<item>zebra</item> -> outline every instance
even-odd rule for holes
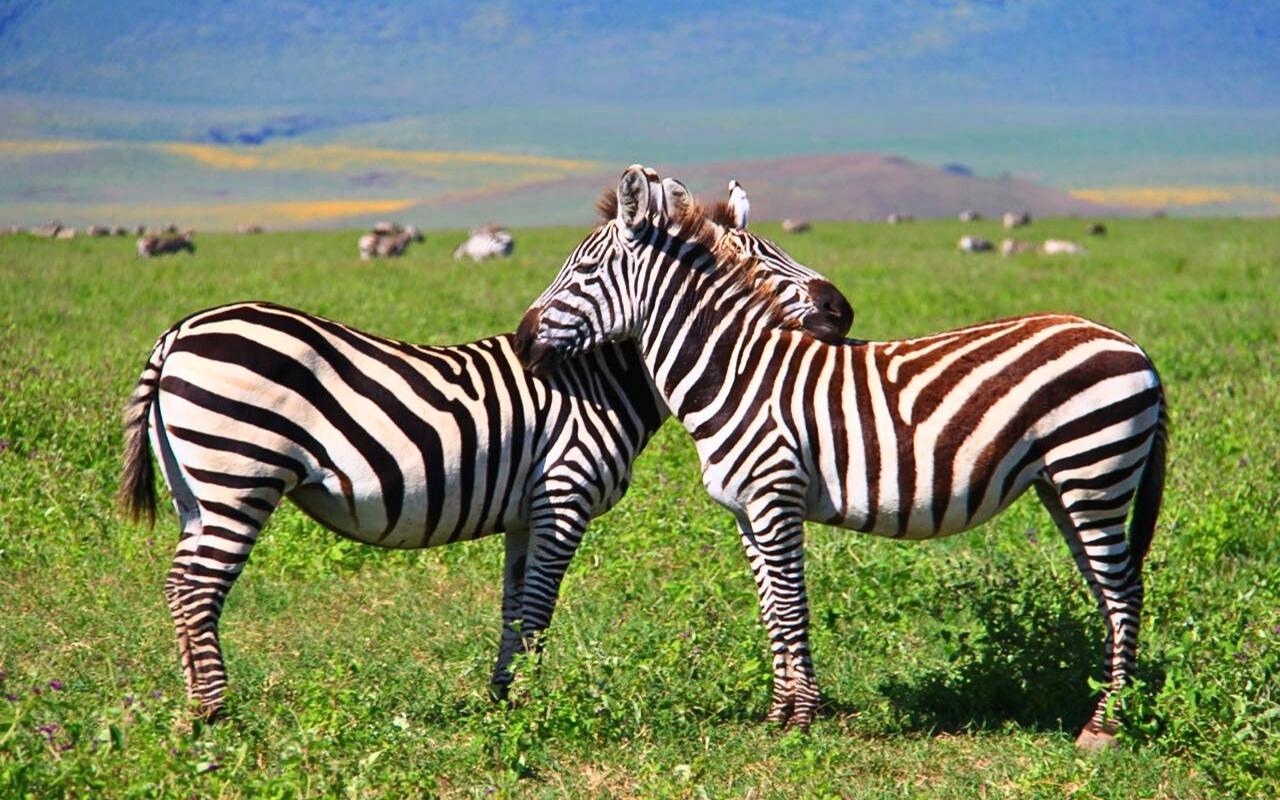
[[[590,519],[616,505],[628,487],[632,462],[669,414],[651,386],[633,345],[621,343],[568,362],[554,377],[526,374],[515,354],[512,333],[454,346],[423,346],[376,336],[311,314],[264,302],[243,302],[197,312],[173,325],[158,338],[125,411],[125,442],[120,499],[127,512],[154,525],[156,501],[151,453],[155,453],[178,514],[180,537],[164,591],[175,623],[187,691],[198,715],[211,721],[221,713],[227,679],[217,631],[221,609],[267,518],[286,496],[319,523],[350,539],[389,548],[423,548],[504,532],[505,556],[501,638],[490,683],[495,698],[505,696],[513,676],[509,666],[517,653],[537,649],[554,610],[561,579]],[[787,259],[761,259],[752,274],[762,292],[776,293],[780,315],[827,341],[843,339],[852,321],[852,309],[822,276]],[[723,204],[705,212],[723,221],[730,213]],[[591,237],[609,236],[604,224]]]
[[[1140,568],[1152,538],[1163,491],[1167,420],[1162,384],[1149,357],[1125,335],[1074,315],[1040,314],[995,321],[919,338],[890,341],[819,342],[778,317],[767,298],[741,287],[740,273],[759,253],[782,256],[775,245],[739,231],[687,225],[679,210],[689,194],[676,180],[662,181],[667,216],[645,215],[653,187],[637,165],[624,172],[617,186],[616,221],[576,250],[520,322],[516,350],[535,375],[604,343],[634,339],[662,399],[694,439],[707,492],[735,515],[753,571],[773,657],[774,690],[768,720],[807,729],[819,700],[808,643],[808,607],[804,583],[803,522],[811,520],[893,538],[926,539],[964,531],[995,516],[1033,484],[1067,541],[1107,623],[1106,690],[1076,743],[1088,749],[1113,745],[1115,729],[1106,702],[1133,674],[1143,590]],[[695,249],[697,259],[673,257]],[[1123,528],[1132,509],[1128,539]]]
[[[471,258],[475,263],[487,259],[509,257],[514,249],[514,240],[510,232],[502,226],[492,223],[471,229],[467,238],[453,252],[453,259]]]
[[[180,235],[156,235],[148,234],[136,239],[136,250],[139,257],[146,258],[185,251],[191,254],[195,253],[194,235],[193,231],[187,231]]]

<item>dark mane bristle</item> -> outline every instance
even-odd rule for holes
[[[617,197],[614,189],[606,187],[595,203],[595,208],[599,216],[601,222],[607,222],[615,218],[617,214]]]
[[[706,217],[716,224],[725,227],[734,227],[734,213],[728,202],[722,200],[713,204],[710,209],[705,212]]]
[[[734,213],[726,201],[718,201],[707,206],[695,199],[681,219],[671,221],[680,225],[682,238],[687,242],[699,244],[713,252],[717,266],[732,272],[737,283],[760,298],[762,302],[774,308],[782,326],[789,328],[798,327],[799,323],[785,316],[767,286],[757,281],[756,268],[759,262],[754,258],[743,258],[726,239],[722,240],[720,236],[722,229],[734,229]],[[618,206],[616,190],[606,187],[594,205],[601,223],[605,224],[617,217]]]

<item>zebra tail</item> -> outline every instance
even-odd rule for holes
[[[145,515],[149,527],[154,526],[156,507],[156,496],[154,482],[154,470],[148,433],[148,420],[158,387],[160,375],[170,331],[160,338],[154,346],[146,366],[123,412],[124,432],[124,450],[118,501],[128,518],[136,522]]]
[[[1166,454],[1168,434],[1168,420],[1167,409],[1162,395],[1160,416],[1136,494],[1134,510],[1129,526],[1129,546],[1135,570],[1140,570],[1153,538],[1163,496],[1166,467]]]

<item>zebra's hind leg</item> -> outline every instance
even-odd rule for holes
[[[188,700],[195,703],[197,684],[187,618],[180,597],[181,584],[190,560],[190,554],[184,552],[180,544],[165,582],[164,592],[175,626],[179,650],[179,655],[185,681]],[[195,534],[185,529],[181,535],[181,541]]]
[[[182,539],[174,563],[185,562],[185,567],[180,576],[170,575],[172,589],[165,589],[182,616],[187,644],[183,664],[194,684],[190,692],[199,717],[211,722],[221,714],[227,678],[219,640],[218,623],[226,597],[247,560],[258,533],[271,509],[262,508],[270,504],[260,501],[232,505],[201,501],[203,524],[199,531]]]
[[[1079,481],[1037,482],[1037,492],[1063,534],[1079,570],[1086,580],[1106,624],[1108,633],[1105,645],[1104,680],[1105,688],[1092,716],[1077,738],[1076,743],[1081,749],[1098,750],[1115,746],[1116,723],[1108,715],[1108,705],[1114,694],[1128,683],[1134,671],[1144,587],[1139,569],[1131,558],[1129,545],[1125,537],[1125,522],[1132,500],[1135,481],[1126,478],[1104,487],[1092,486],[1099,481]]]

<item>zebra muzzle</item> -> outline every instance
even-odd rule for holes
[[[513,344],[516,356],[528,372],[537,376],[544,376],[552,372],[559,366],[561,355],[555,346],[537,340],[537,333],[540,323],[541,311],[533,307],[526,313],[516,331]]]
[[[830,344],[842,342],[851,327],[854,317],[853,309],[842,293],[832,284],[823,280],[813,279],[809,284],[808,289],[818,309],[803,320],[803,329],[815,338]]]

